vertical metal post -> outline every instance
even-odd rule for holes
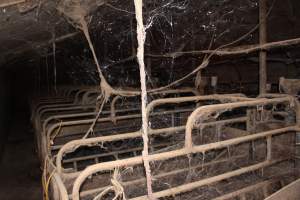
[[[300,153],[300,132],[296,132],[295,139],[296,139],[295,152],[296,157],[295,168],[298,169],[299,169],[300,165],[300,161],[299,157]],[[295,102],[296,114],[296,124],[299,128],[300,124],[300,103],[296,98],[294,102]]]
[[[256,129],[255,131],[256,121],[256,110],[252,109],[247,109],[247,117],[246,128],[247,132],[249,132],[251,134],[255,133]],[[249,161],[253,161],[255,158],[255,144],[252,140],[249,144]]]
[[[259,31],[259,42],[261,46],[267,42],[267,24],[266,20],[267,14],[267,0],[259,0],[259,24],[260,22]],[[266,93],[267,75],[267,59],[266,61],[267,56],[267,52],[263,50],[261,50],[259,54],[259,93],[262,94]]]

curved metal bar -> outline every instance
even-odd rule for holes
[[[169,159],[190,154],[191,153],[202,153],[206,152],[210,150],[218,149],[246,142],[264,138],[280,134],[287,133],[295,132],[300,130],[299,126],[291,126],[285,128],[268,131],[246,136],[240,138],[236,138],[214,143],[206,144],[192,147],[192,149],[188,149],[185,147],[181,149],[167,152],[149,155],[148,159],[150,162],[162,160]],[[70,178],[76,178],[74,184],[73,183],[72,198],[74,200],[79,200],[79,193],[82,183],[89,177],[94,174],[99,172],[108,170],[112,170],[116,168],[120,168],[126,166],[132,166],[142,164],[143,160],[142,155],[137,157],[96,164],[88,167],[80,173],[74,173]],[[226,179],[235,176],[264,167],[271,165],[274,161],[267,160],[257,164],[246,167],[230,172],[209,178],[198,181],[162,191],[153,194],[157,198],[177,194],[185,191],[189,191],[195,188],[218,181]],[[144,195],[143,197],[135,198],[135,200],[146,199],[148,198]]]
[[[253,100],[252,98],[242,97],[241,98],[239,93],[237,96],[231,95],[218,95],[198,96],[191,97],[171,98],[161,99],[152,101],[147,107],[147,111],[146,115],[148,119],[151,111],[152,112],[154,108],[155,107],[159,105],[170,103],[178,103],[208,100],[218,100],[222,102],[231,101],[238,101]],[[77,121],[58,123],[56,124],[51,126],[48,130],[46,136],[46,144],[48,144],[50,140],[51,134],[54,130],[60,126],[76,125],[83,124],[88,124],[93,122],[93,120],[79,120],[81,121]],[[135,118],[140,116],[140,114],[138,115],[134,115],[117,117],[118,120],[126,119]],[[112,119],[108,117],[104,118],[102,118],[98,120],[98,122],[109,121]],[[166,114],[166,112],[165,112],[161,114]],[[47,150],[50,151],[50,149]]]
[[[97,89],[94,89],[86,92],[85,93],[82,97],[81,104],[86,105],[88,105],[88,100],[89,96],[94,94],[95,96],[95,94],[99,96],[100,95],[102,94],[101,90]],[[96,97],[95,100],[97,99]]]
[[[85,120],[69,121],[65,122],[53,124],[48,130],[45,139],[44,143],[47,144],[51,143],[50,142],[51,137],[52,133],[54,133],[57,128],[67,126],[78,125],[82,125],[91,124],[93,121],[93,119],[89,119]],[[166,111],[159,112],[155,112],[150,116],[157,116],[161,115],[168,114],[183,112],[187,112],[187,111],[191,112],[193,110],[191,109],[180,109],[176,110]],[[117,120],[124,120],[133,119],[137,119],[141,117],[141,114],[134,114],[130,115],[120,116],[116,117]],[[108,117],[104,117],[106,118],[101,118],[96,122],[110,122],[112,118]],[[49,152],[46,155],[48,154],[50,157],[51,152],[49,146],[50,145],[42,145],[45,149],[44,153],[45,152]]]
[[[164,91],[153,92],[150,94],[164,94],[162,95],[171,94],[178,94],[191,93],[195,96],[199,95],[199,94],[196,89],[190,88],[182,88],[180,89],[172,89]],[[115,106],[118,100],[123,99],[121,98],[123,97],[118,95],[114,97],[111,103],[111,116],[113,123],[116,123],[115,115],[116,117],[115,108],[117,106]],[[135,97],[137,96],[129,96],[126,98],[130,98]]]
[[[206,117],[213,113],[220,113],[240,107],[258,106],[262,106],[270,104],[276,104],[280,103],[287,102],[291,104],[294,104],[295,100],[293,97],[289,96],[288,97],[284,97],[271,99],[261,99],[249,101],[240,102],[236,103],[230,103],[224,104],[210,105],[203,107],[197,108],[189,117],[186,125],[186,129],[185,146],[188,149],[192,149],[193,144],[192,141],[192,131],[195,124],[196,120],[203,118],[201,117]],[[298,111],[296,110],[296,112],[300,112]]]
[[[45,109],[52,108],[62,108],[66,106],[71,106],[80,105],[82,103],[82,99],[85,93],[96,90],[93,88],[84,88],[86,89],[81,89],[76,92],[74,99],[74,101],[70,103],[57,104],[51,105],[45,105],[37,108],[36,115],[36,116],[40,116],[45,112],[41,112]]]
[[[179,103],[188,102],[208,100],[218,100],[222,102],[227,101],[238,101],[253,100],[252,98],[248,98],[240,95],[241,94],[232,94],[230,95],[218,95],[198,96],[190,97],[172,98],[160,99],[152,101],[147,107],[147,118],[149,118],[150,112],[152,112],[155,107],[161,105],[171,103]],[[59,151],[61,155],[58,155],[59,161],[57,164],[60,172],[61,170],[61,161],[60,156],[62,156],[63,152],[64,151]],[[48,143],[50,138],[48,135],[51,135],[51,133],[48,133],[53,131],[57,128],[58,124],[57,123],[56,127],[48,130],[47,138]],[[119,99],[118,95],[113,101],[116,99]],[[150,132],[154,132],[153,131],[150,127]],[[125,135],[121,134],[124,135],[121,137],[126,137],[126,133]],[[174,132],[174,127],[173,129],[171,128]],[[61,124],[59,125],[63,125],[65,124]],[[161,132],[157,131],[160,133],[163,133]],[[92,140],[94,139],[96,138],[92,138]]]
[[[59,175],[55,172],[53,172],[54,174],[52,178],[53,182],[52,183],[54,186],[55,187],[58,189],[59,193],[59,198],[55,199],[56,200],[69,200],[68,194],[65,186]]]
[[[187,97],[175,98],[171,98],[161,99],[155,100],[148,104],[147,108],[147,112],[146,115],[148,119],[151,112],[152,112],[154,108],[160,105],[165,104],[177,104],[185,102],[194,102],[208,100],[218,100],[221,102],[229,101],[233,102],[240,101],[247,101],[254,100],[256,99],[245,97],[243,97],[231,95],[209,95],[205,96],[199,96]]]
[[[63,173],[62,162],[63,156],[67,153],[73,152],[76,149],[80,146],[91,146],[96,145],[100,143],[116,141],[120,140],[137,138],[142,136],[140,131],[136,131],[138,132],[125,133],[116,135],[108,136],[104,136],[86,139],[76,140],[69,142],[62,146],[62,147],[59,151],[56,156],[56,165],[57,171],[60,175],[61,174]],[[213,122],[206,123],[202,124],[202,128],[216,125],[216,126],[232,124],[233,123],[246,122],[247,118],[245,117],[235,118],[237,119],[228,120],[224,120]],[[149,131],[149,135],[158,135],[168,133],[173,133],[179,131],[183,131],[185,130],[185,126],[179,126],[177,127],[172,127],[160,129],[152,130]]]
[[[202,153],[210,150],[224,148],[233,145],[263,138],[271,139],[273,135],[292,132],[299,131],[299,126],[292,126],[280,129],[273,130],[245,136],[240,138],[236,138],[214,143],[197,146],[192,146],[191,135],[191,130],[192,130],[196,120],[204,116],[209,116],[217,111],[223,112],[229,110],[240,107],[251,106],[261,106],[269,104],[286,103],[293,104],[295,98],[285,97],[284,98],[270,99],[261,99],[242,102],[230,103],[201,107],[195,110],[190,116],[186,125],[186,135],[185,146],[183,149],[157,154],[149,155],[149,161],[163,160],[169,158],[173,158],[178,156],[187,155],[191,153]],[[177,194],[183,191],[188,191],[203,184],[207,184],[207,182],[213,181],[213,182],[234,176],[266,166],[273,162],[271,160],[270,143],[268,141],[268,147],[267,160],[261,163],[231,172],[192,183],[155,193],[154,194],[156,198],[157,198],[174,194],[174,188]],[[110,170],[116,167],[130,166],[140,164],[142,163],[142,157],[137,157],[92,165],[83,170],[76,179],[73,187],[72,196],[74,200],[79,200],[79,192],[81,185],[88,176],[103,170]],[[146,197],[140,197],[134,199],[146,199]],[[190,137],[188,136],[190,131]]]

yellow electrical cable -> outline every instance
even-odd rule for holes
[[[46,186],[46,171],[47,167],[46,163],[47,165],[47,160],[46,159],[48,158],[46,158],[44,162],[43,172],[42,176],[42,180],[43,194],[43,199],[45,200],[45,196]]]
[[[60,124],[59,127],[56,132],[52,138],[53,141],[55,138],[60,132],[62,124],[62,122],[64,121],[60,120]]]
[[[49,188],[49,185],[52,178],[55,172],[55,168],[51,173],[47,180],[45,187],[45,200],[49,200],[48,192]]]
[[[45,200],[49,200],[49,185],[52,178],[54,174],[56,169],[53,170],[48,178],[47,177],[47,161],[48,157],[47,156],[44,162],[44,165],[42,178],[43,194],[43,199]]]

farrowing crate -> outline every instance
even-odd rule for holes
[[[51,115],[46,118],[40,118],[36,122],[37,126],[42,127],[37,130],[39,136],[40,150],[44,158],[50,146],[54,146],[52,150],[57,150],[62,143],[75,139],[78,139],[83,137],[93,122],[97,112],[93,112],[85,111],[80,112],[76,111],[75,113],[69,114],[58,114]],[[134,101],[125,103],[117,96],[113,98],[113,99],[110,105],[105,108],[100,117],[94,129],[94,133],[103,135],[112,133],[115,134],[122,131],[125,132],[133,129],[137,130],[141,127],[137,124],[139,124],[140,113],[139,103],[136,102],[139,97],[129,97],[134,99]],[[168,96],[173,95],[195,95],[196,93],[193,89],[187,88],[183,88],[185,89],[172,90],[156,93],[156,95]],[[58,145],[54,144],[54,138],[58,141]],[[132,124],[132,120],[136,120],[136,124]],[[128,120],[131,120],[131,124],[128,125]],[[52,108],[53,110],[56,108]],[[64,108],[60,109],[63,110]]]
[[[243,189],[255,188],[254,182],[262,180],[248,173],[259,170],[265,169],[265,178],[269,178],[268,170],[272,171],[272,167],[291,159],[289,155],[293,155],[294,148],[286,148],[294,142],[293,133],[299,131],[299,111],[298,102],[290,97],[279,97],[270,99],[265,98],[244,100],[240,102],[209,105],[197,108],[189,117],[184,130],[184,145],[175,148],[161,149],[152,151],[149,158],[153,172],[153,178],[154,197],[159,198],[170,198],[175,197],[200,199],[199,194],[206,190],[204,186],[212,184],[216,187],[223,188],[227,186],[221,181],[228,180],[245,186],[248,185],[236,177],[246,176],[256,180]],[[127,199],[146,199],[145,180],[143,170],[143,160],[141,156],[134,156],[112,161],[104,162],[88,166],[82,171],[73,171],[63,170],[61,163],[62,155],[73,151],[81,146],[90,146],[109,141],[122,139],[123,138],[100,137],[75,141],[65,145],[57,156],[54,171],[53,187],[56,188],[55,198],[69,199],[68,194],[72,193],[72,199],[86,199],[109,198],[109,195],[121,195],[126,194]],[[139,138],[141,133],[133,133],[125,137],[134,138]],[[166,129],[160,135],[170,132],[174,133],[174,128]],[[161,130],[150,130],[150,135]],[[218,198],[216,193],[211,193],[214,197],[205,198]],[[211,173],[202,173],[207,172],[208,168]],[[271,178],[269,182],[275,181]],[[112,184],[117,182],[121,184]]]

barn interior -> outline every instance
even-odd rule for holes
[[[0,0],[0,200],[126,200],[162,199],[167,200],[262,200],[300,199],[300,106],[299,102],[300,80],[300,23],[299,0],[62,0]]]

